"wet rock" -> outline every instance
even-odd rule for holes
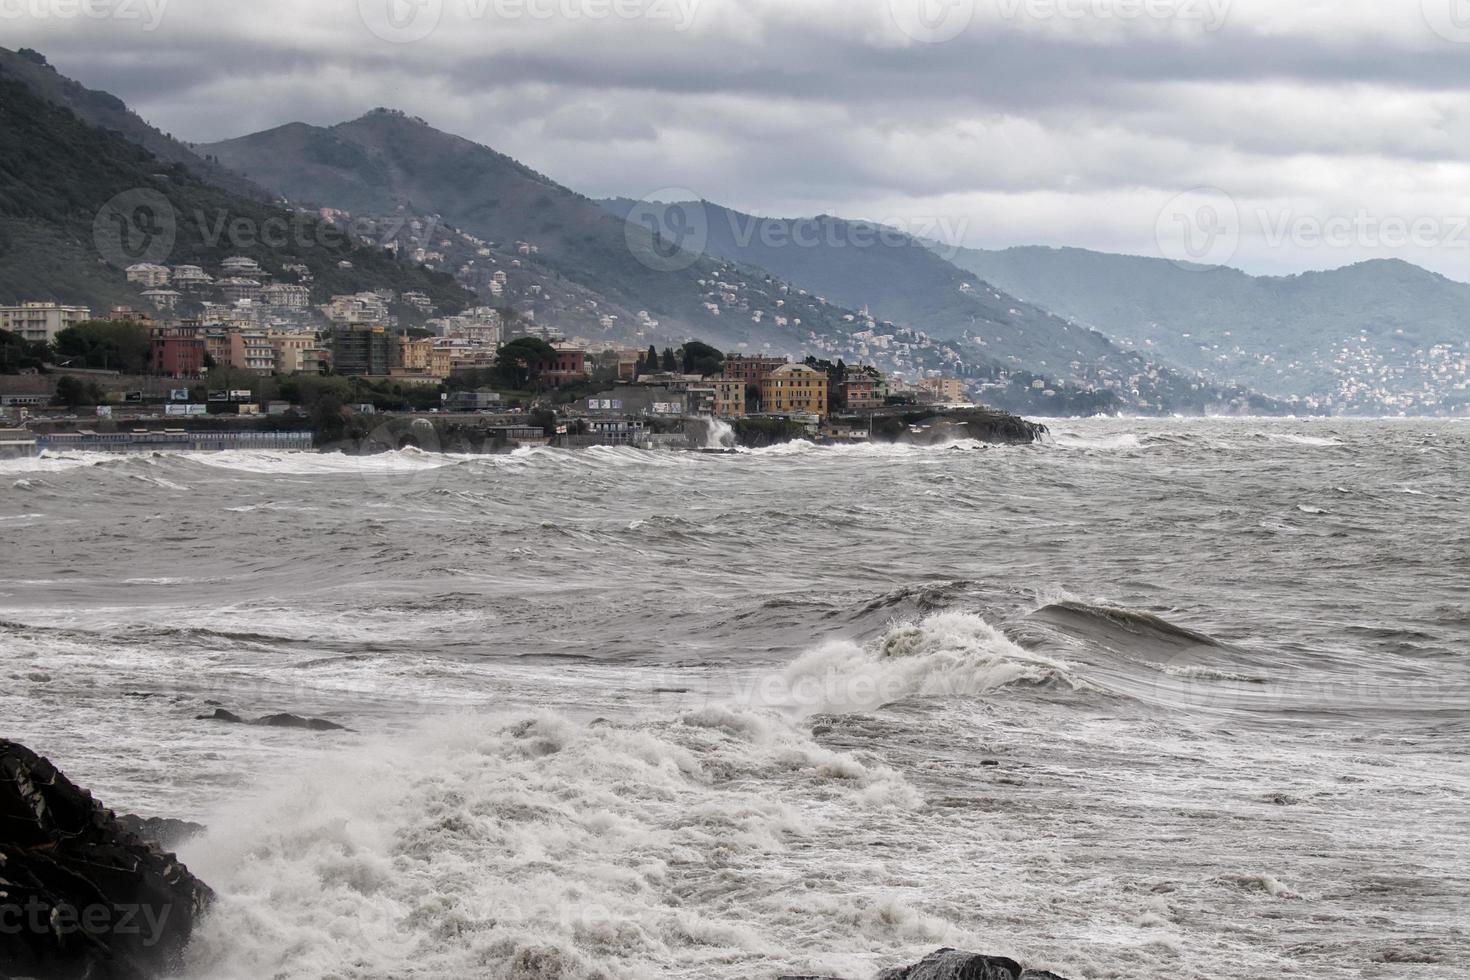
[[[247,723],[242,717],[222,708],[218,708],[212,715],[202,715],[196,716],[197,720],[212,720],[230,723],[241,724]]]
[[[66,778],[50,762],[20,744],[0,738],[0,970],[7,976],[48,978],[52,980],[144,980],[177,969],[196,920],[212,898],[212,892],[169,853],[135,835],[123,821]]]
[[[167,851],[205,832],[207,828],[200,824],[189,821],[155,817],[146,818],[125,814],[117,814],[117,821],[123,829],[146,842],[158,845],[162,849]]]
[[[317,731],[351,731],[344,726],[324,719],[306,718],[287,713],[273,714],[249,721],[234,713],[219,707],[213,714],[196,716],[196,720],[207,720],[267,727],[302,729]]]
[[[910,966],[883,971],[876,980],[1065,980],[1050,972],[1025,970],[1010,958],[985,956],[946,948],[931,954],[918,963]],[[789,975],[777,980],[837,980],[837,978]]]
[[[270,727],[287,728],[301,728],[317,731],[346,730],[344,726],[324,719],[311,719],[303,718],[290,714],[281,713],[267,716],[258,719],[251,724]]]

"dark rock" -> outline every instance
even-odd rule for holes
[[[118,814],[117,819],[120,826],[126,831],[167,851],[205,832],[207,828],[200,824],[189,821],[156,817],[146,818],[125,814]]]
[[[219,707],[212,715],[202,715],[196,716],[197,720],[212,720],[238,724],[242,724],[246,723],[243,718],[229,711]]]
[[[213,714],[196,716],[196,720],[210,720],[230,723],[269,727],[303,729],[317,731],[351,731],[342,725],[323,719],[309,719],[286,713],[273,714],[249,721],[234,713],[219,707]]]
[[[344,726],[322,719],[308,719],[289,714],[282,713],[268,716],[257,719],[252,724],[262,726],[284,728],[301,728],[318,731],[347,730]]]
[[[197,919],[213,896],[211,891],[172,856],[130,832],[126,824],[59,772],[51,763],[20,744],[0,738],[0,969],[8,976],[46,977],[50,980],[140,980],[176,969]]]
[[[983,956],[950,949],[942,949],[931,954],[915,965],[886,971],[879,976],[879,980],[1018,980],[1022,972],[1020,964],[1008,958]]]
[[[1002,957],[991,957],[945,948],[931,954],[917,964],[885,971],[879,975],[878,980],[1065,980],[1057,975],[1047,972],[1025,970],[1013,960]],[[789,975],[777,980],[836,980],[836,978]]]

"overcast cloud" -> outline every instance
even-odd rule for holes
[[[1287,273],[1397,256],[1465,281],[1470,275],[1470,0],[254,0],[109,0],[21,0],[0,0],[0,44],[39,48],[65,74],[118,95],[160,128],[188,141],[212,141],[296,121],[330,125],[385,104],[506,152],[585,194],[638,196],[673,187],[755,213],[795,216],[822,212],[957,230],[974,247],[1047,244],[1229,262],[1254,272]]]

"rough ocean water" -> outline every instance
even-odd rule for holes
[[[1102,978],[1454,978],[1470,972],[1470,423],[1264,420],[1058,420],[1049,445],[821,448],[798,444],[736,455],[536,450],[482,459],[405,453],[366,458],[280,453],[60,457],[0,462],[0,733],[31,744],[117,809],[207,823],[180,855],[222,895],[190,949],[191,978],[762,978],[804,972],[863,978],[947,944],[1009,956],[1078,980]],[[275,730],[195,720],[221,706],[249,717],[280,711],[334,719],[351,732]]]

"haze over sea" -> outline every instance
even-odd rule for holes
[[[1036,447],[786,446],[731,455],[535,449],[497,457],[256,453],[58,457],[0,462],[0,708],[7,734],[36,747],[112,807],[208,824],[179,855],[222,895],[191,946],[191,977],[755,978],[802,972],[862,977],[945,944],[1010,955],[1077,980],[1104,978],[1366,977],[1459,980],[1470,974],[1470,711],[1470,424],[1446,420],[1100,420],[1051,422],[1052,440]],[[249,717],[281,711],[332,719],[352,731],[313,734],[195,720],[221,706]]]

